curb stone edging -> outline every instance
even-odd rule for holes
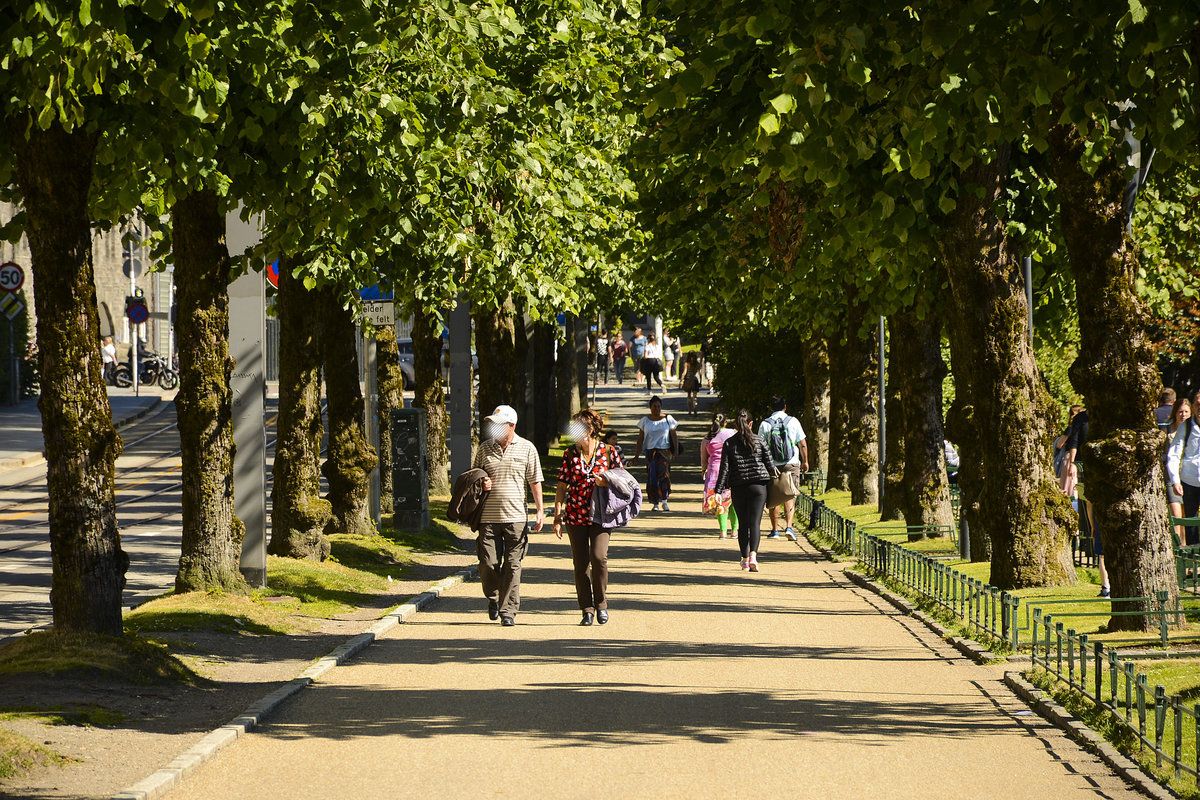
[[[1169,800],[1180,796],[1146,774],[1138,765],[1102,736],[1073,715],[1052,698],[1029,682],[1018,672],[1009,671],[1004,674],[1004,683],[1040,716],[1063,731],[1071,738],[1098,757],[1117,774],[1136,789],[1157,800]]]
[[[45,461],[44,451],[28,451],[11,456],[0,458],[0,473],[11,471],[35,465]],[[120,429],[146,416],[164,402],[161,397],[156,397],[152,403],[139,411],[114,422],[114,429]]]
[[[385,614],[361,633],[350,638],[303,670],[299,675],[258,700],[229,722],[206,734],[201,740],[153,774],[112,796],[109,800],[156,800],[178,785],[197,768],[213,758],[222,750],[259,725],[289,699],[311,684],[333,668],[346,662],[364,650],[385,632],[408,620],[452,588],[477,576],[478,566],[474,565],[432,585],[423,592]]]

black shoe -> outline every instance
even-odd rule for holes
[[[581,621],[579,624],[582,626],[589,626],[593,625],[594,619],[594,614],[591,612],[583,612]]]
[[[515,618],[511,616],[501,616],[500,619],[501,626],[509,627],[511,626],[515,626]]]
[[[609,615],[607,609],[602,609],[597,611],[597,618],[598,622],[602,625],[607,623],[609,619]]]
[[[489,600],[488,605],[488,613],[489,619],[494,621],[498,619],[499,615],[498,602],[494,600]]]

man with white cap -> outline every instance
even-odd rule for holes
[[[527,518],[526,485],[531,490],[536,506],[536,516],[532,531],[541,531],[544,519],[544,507],[541,489],[543,478],[539,455],[531,442],[515,434],[517,415],[512,406],[500,405],[484,421],[483,436],[474,456],[473,467],[482,469],[488,474],[482,486],[488,493],[483,502],[477,546],[483,591],[489,602],[489,617],[494,620],[499,618],[503,626],[513,626],[520,602],[519,589],[521,562],[527,550],[530,527]]]

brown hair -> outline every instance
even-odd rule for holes
[[[599,440],[604,428],[603,420],[597,412],[589,408],[583,409],[572,416],[571,419],[579,422],[586,426],[590,437]]]

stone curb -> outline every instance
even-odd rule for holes
[[[29,451],[0,458],[0,473],[10,471],[44,462],[44,453],[40,451]],[[128,425],[137,420],[146,416],[163,402],[161,397],[156,397],[152,403],[143,409],[114,422],[114,428],[119,429]]]
[[[1157,800],[1167,800],[1180,797],[1156,781],[1117,748],[1047,695],[1025,679],[1019,672],[1005,672],[1004,683],[1037,713],[1102,760],[1118,775],[1138,790]]]
[[[188,750],[148,777],[112,796],[109,800],[157,800],[179,784],[198,767],[215,757],[219,752],[256,727],[288,700],[332,669],[356,656],[385,632],[408,620],[452,588],[477,576],[478,568],[476,564],[432,585],[427,590],[383,615],[363,632],[349,639],[309,666],[295,678],[258,700],[228,723],[210,732]]]

